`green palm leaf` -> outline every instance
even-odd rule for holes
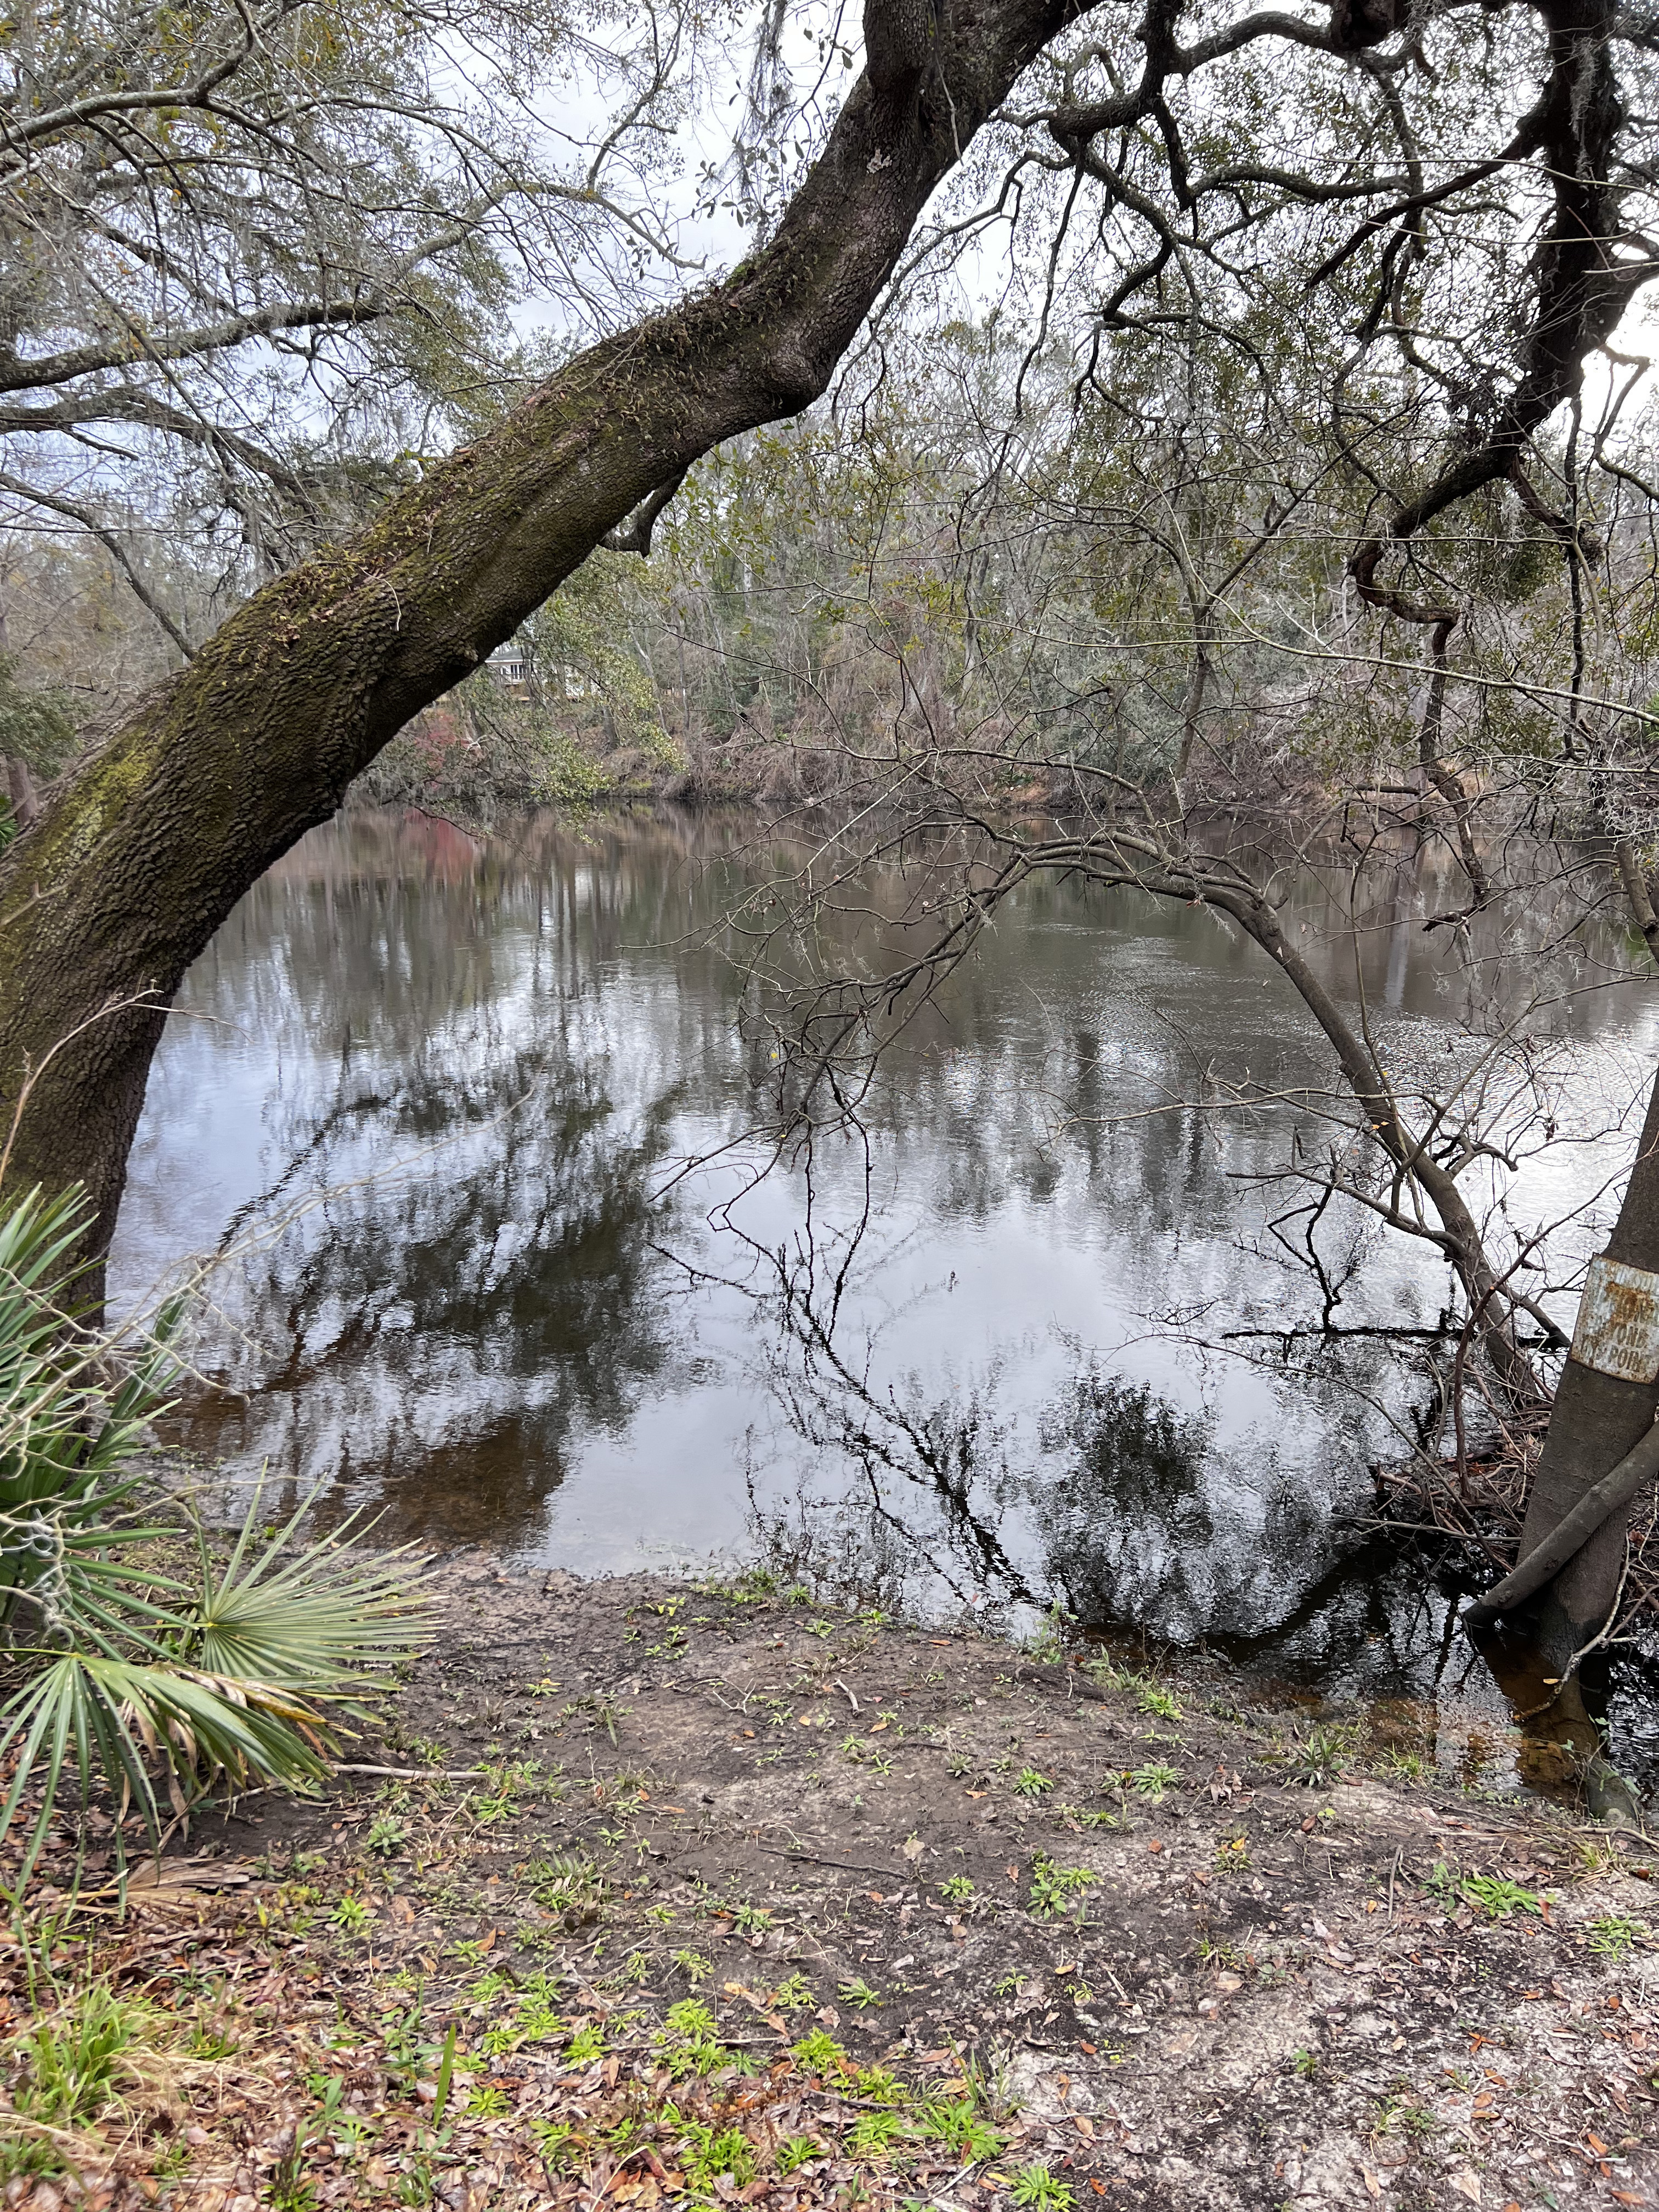
[[[313,1785],[327,1773],[346,1717],[358,1717],[386,1684],[374,1669],[425,1639],[418,1576],[405,1555],[365,1559],[354,1525],[307,1542],[299,1530],[307,1507],[261,1534],[258,1490],[227,1557],[220,1560],[198,1522],[193,1568],[187,1576],[162,1571],[155,1551],[174,1532],[183,1501],[172,1501],[173,1529],[139,1510],[149,1484],[139,1457],[147,1424],[162,1407],[179,1317],[176,1305],[137,1346],[76,1324],[76,1254],[89,1211],[78,1190],[48,1201],[36,1190],[0,1212],[0,1660],[15,1680],[0,1706],[0,1773],[11,1772],[0,1814],[0,1846],[21,1828],[21,1851],[9,1889],[0,1890],[18,1910],[66,1794],[73,1784],[83,1808],[100,1782],[118,1812],[117,1850],[124,1871],[123,1822],[134,1810],[159,1848],[165,1803],[183,1818],[218,1781]]]
[[[213,1674],[248,1678],[360,1710],[368,1696],[386,1686],[381,1678],[363,1672],[396,1650],[416,1647],[425,1639],[425,1596],[418,1590],[407,1554],[398,1553],[370,1564],[353,1547],[359,1534],[353,1524],[296,1550],[296,1530],[311,1500],[256,1549],[259,1494],[256,1492],[236,1544],[223,1567],[216,1566],[204,1543],[199,1551],[199,1582],[189,1601],[178,1605],[179,1656]]]
[[[156,1768],[176,1812],[186,1812],[204,1768],[244,1784],[252,1778],[287,1784],[314,1781],[326,1776],[327,1722],[306,1704],[264,1686],[171,1666],[126,1662],[70,1651],[52,1658],[0,1711],[0,1764],[15,1750],[17,1767],[0,1813],[0,1834],[7,1833],[33,1788],[41,1793],[9,1901],[16,1906],[60,1808],[65,1780],[74,1772],[84,1808],[94,1778],[101,1776],[119,1796],[121,1808],[136,1806],[154,1843],[161,1832]]]

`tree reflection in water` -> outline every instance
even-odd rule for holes
[[[1241,1079],[1293,1099],[1325,1064],[1303,1013],[1204,913],[1038,883],[1004,909],[976,957],[884,1061],[861,1107],[863,1125],[737,1196],[772,1105],[763,1038],[743,1032],[744,980],[720,917],[765,896],[783,862],[751,822],[527,823],[486,842],[421,819],[367,816],[318,832],[255,890],[195,970],[156,1065],[112,1272],[129,1297],[193,1250],[226,1253],[179,1437],[249,1480],[265,1459],[290,1496],[322,1483],[329,1512],[383,1508],[387,1537],[473,1542],[592,1569],[744,1546],[745,1466],[756,1528],[774,1550],[848,1588],[1011,1614],[1058,1601],[1099,1631],[1223,1650],[1252,1667],[1338,1692],[1431,1686],[1469,1655],[1450,1639],[1452,1586],[1357,1539],[1341,1516],[1367,1502],[1366,1470],[1413,1396],[1408,1362],[1382,1335],[1320,1341],[1321,1297],[1271,1226],[1293,1112],[1217,1118],[1204,1085]],[[1343,1322],[1436,1325],[1444,1291],[1434,1265],[1333,1205],[1320,1231],[1343,1279]],[[1387,933],[1364,939],[1368,984],[1402,1052],[1440,1050],[1445,985],[1437,939],[1401,940],[1393,905]],[[1605,1060],[1602,1023],[1644,1052],[1649,1008],[1562,994],[1555,1056]],[[872,880],[834,926],[880,932],[903,903],[892,882]],[[1315,949],[1327,905],[1310,878],[1298,927]],[[714,1154],[719,1164],[664,1197],[676,1162]],[[1323,951],[1334,988],[1352,968],[1352,944]]]
[[[181,1441],[223,1453],[252,1439],[296,1488],[333,1455],[335,1506],[392,1508],[400,1535],[507,1542],[538,1527],[546,1498],[564,1477],[563,1449],[574,1427],[620,1425],[665,1358],[659,1306],[645,1293],[654,1222],[646,1173],[659,1152],[664,1109],[623,1133],[593,1079],[514,1052],[482,1078],[475,1068],[463,1088],[418,1069],[390,1092],[353,1102],[351,1142],[308,1144],[319,1174],[363,1147],[395,1166],[340,1181],[251,1249],[228,1313],[258,1382],[258,1419],[231,1410],[242,1363],[233,1357],[181,1422]],[[429,1491],[405,1477],[436,1450],[443,1458],[442,1487]]]
[[[756,1547],[786,1580],[805,1576],[823,1592],[890,1609],[959,1604],[1017,1628],[1057,1604],[1081,1632],[1158,1648],[1211,1650],[1260,1678],[1281,1677],[1338,1696],[1433,1689],[1471,1656],[1452,1633],[1463,1584],[1454,1570],[1332,1525],[1328,1506],[1305,1486],[1278,1476],[1264,1445],[1253,1468],[1217,1445],[1212,1418],[1184,1413],[1140,1382],[1086,1367],[1043,1413],[1026,1454],[994,1416],[1000,1379],[994,1370],[933,1402],[869,1389],[849,1365],[830,1375],[799,1310],[782,1317],[798,1357],[773,1359],[773,1385],[790,1426],[811,1449],[819,1480],[801,1480],[787,1501],[750,1478]],[[857,1481],[823,1472],[853,1466]]]
[[[378,853],[373,822],[356,828],[345,855],[325,843],[259,886],[190,979],[189,1002],[216,1025],[175,1031],[135,1158],[135,1193],[123,1234],[156,1245],[173,1229],[177,1188],[156,1188],[154,1153],[184,1150],[179,1124],[200,1120],[194,1164],[207,1228],[221,1193],[220,1256],[199,1350],[204,1381],[174,1421],[175,1440],[204,1455],[268,1462],[289,1497],[325,1482],[329,1513],[383,1509],[398,1537],[512,1544],[538,1534],[576,1434],[621,1429],[672,1358],[672,1318],[651,1288],[663,1217],[650,1188],[684,1079],[657,1054],[619,1054],[591,973],[632,928],[654,926],[659,870],[594,867],[568,841],[508,865],[489,848],[411,852],[401,836]],[[253,1064],[256,1099],[240,1097],[232,1036]]]

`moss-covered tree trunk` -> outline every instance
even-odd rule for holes
[[[870,0],[866,27],[870,64],[773,240],[721,285],[581,355],[478,442],[446,459],[357,537],[312,558],[251,599],[172,681],[46,794],[40,821],[11,848],[0,875],[0,1128],[14,1122],[5,1186],[87,1184],[98,1209],[95,1243],[107,1248],[152,1053],[180,978],[244,891],[308,829],[332,814],[349,784],[407,720],[474,668],[641,501],[723,439],[801,410],[823,393],[935,186],[1022,70],[1078,9],[1060,0],[951,0],[934,15],[912,0]]]

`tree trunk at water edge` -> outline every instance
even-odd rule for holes
[[[1601,1261],[1654,1277],[1652,1308],[1643,1312],[1641,1285],[1617,1277],[1613,1293],[1615,1304],[1622,1293],[1627,1310],[1622,1328],[1607,1326],[1607,1299],[1596,1300],[1594,1278],[1582,1305],[1573,1347],[1564,1364],[1540,1460],[1531,1487],[1519,1551],[1524,1559],[1562,1518],[1646,1433],[1659,1410],[1659,1084],[1656,1078],[1629,1182]],[[1613,1513],[1557,1575],[1539,1604],[1538,1635],[1553,1674],[1564,1674],[1574,1655],[1603,1627],[1615,1603],[1622,1572],[1629,1507]]]

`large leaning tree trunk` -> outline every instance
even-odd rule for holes
[[[722,284],[580,355],[477,443],[447,459],[354,539],[319,553],[256,594],[157,695],[57,785],[0,871],[0,1137],[10,1127],[4,1187],[87,1185],[97,1208],[94,1245],[107,1249],[152,1053],[181,976],[246,890],[308,829],[331,817],[351,782],[407,720],[477,665],[617,525],[723,439],[802,410],[823,392],[933,190],[1018,76],[1065,24],[1088,12],[1066,0],[951,0],[935,14],[922,0],[867,0],[866,68],[772,240]]]
[[[1468,1622],[1482,1625],[1533,1603],[1536,1613],[1527,1639],[1554,1686],[1552,1701],[1528,1715],[1544,1735],[1578,1748],[1591,1810],[1619,1826],[1642,1826],[1641,1808],[1629,1785],[1607,1761],[1579,1680],[1578,1663],[1613,1624],[1622,1594],[1628,1520],[1634,1498],[1659,1472],[1659,1081],[1655,1081],[1630,1179],[1607,1246],[1593,1261],[1528,1499],[1516,1567],[1470,1607]]]

